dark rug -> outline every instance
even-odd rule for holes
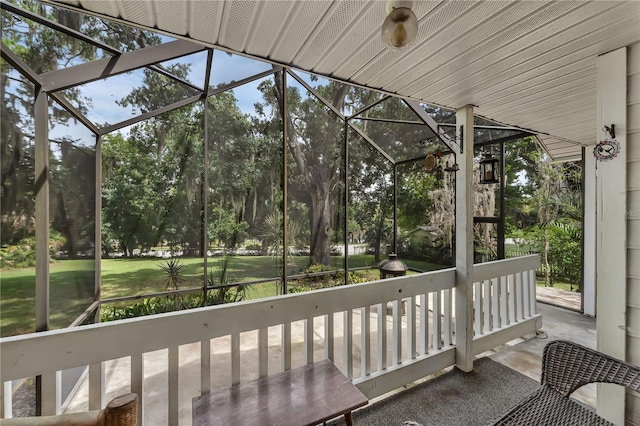
[[[358,426],[370,425],[383,426],[421,425],[426,426],[452,426],[457,425],[466,426],[485,425],[540,386],[537,382],[522,374],[488,358],[480,358],[474,362],[474,370],[467,374],[455,368],[437,377],[403,391],[353,413],[354,424]],[[336,426],[345,424],[343,418],[329,423]]]

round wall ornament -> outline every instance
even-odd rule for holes
[[[428,154],[425,158],[424,161],[424,165],[427,172],[430,172],[434,170],[436,166],[437,162],[436,156],[432,154]]]
[[[605,139],[597,143],[593,151],[594,156],[597,160],[602,162],[610,160],[614,158],[620,153],[621,149],[620,145],[618,141],[614,139]]]

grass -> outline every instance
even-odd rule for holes
[[[578,291],[578,284],[572,284],[568,282],[554,280],[552,285],[551,287],[574,292]],[[536,281],[536,286],[543,287],[545,287],[545,284],[544,279],[537,278]]]
[[[58,260],[50,265],[50,321],[52,330],[66,327],[81,314],[93,300],[95,260]],[[35,268],[19,269],[1,269],[0,274],[0,336],[4,337],[14,335],[35,332]],[[115,259],[102,259],[101,264],[102,274],[101,299],[162,292],[166,277],[160,267],[166,260],[155,258],[119,258]],[[238,256],[232,258],[228,265],[231,284],[280,276],[280,265],[276,265],[275,258],[267,256]],[[186,280],[180,288],[201,288],[204,272],[204,260],[200,258],[179,258],[183,267],[181,272]],[[248,291],[248,299],[255,299],[277,295],[275,281],[251,286]],[[349,257],[349,268],[377,265],[372,255],[353,255]],[[290,275],[300,273],[308,264],[308,257],[289,257],[288,271]],[[441,269],[442,265],[416,260],[405,260],[408,266],[422,270]],[[337,270],[342,267],[345,258],[336,256],[331,259]],[[216,268],[220,258],[208,258],[208,268]],[[374,269],[367,272],[369,279],[378,279],[378,272]]]

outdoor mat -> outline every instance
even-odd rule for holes
[[[467,374],[455,368],[437,377],[402,391],[374,404],[365,407],[353,413],[354,424],[360,426],[368,425],[383,426],[452,426],[456,425],[465,426],[485,425],[504,411],[538,388],[540,384],[528,377],[486,357],[474,361],[474,370]],[[344,418],[327,423],[333,426],[345,425]]]

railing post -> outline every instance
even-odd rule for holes
[[[456,117],[456,138],[459,150],[456,156],[459,169],[456,175],[456,239],[455,243],[456,251],[456,284],[455,295],[456,337],[456,366],[463,371],[468,372],[473,369],[473,269],[473,195],[472,191],[474,142],[473,138],[474,130],[473,108],[468,105],[457,110]]]

